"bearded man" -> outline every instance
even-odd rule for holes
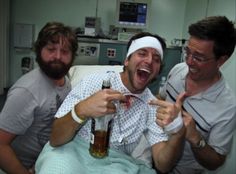
[[[70,27],[58,22],[49,22],[43,27],[39,33],[35,46],[36,60],[39,66],[21,77],[9,90],[5,104],[0,115],[0,168],[2,169],[7,173],[20,173],[24,174],[34,173],[34,165],[36,160],[44,145],[49,139],[52,123],[56,112],[71,89],[71,85],[66,75],[70,68],[76,55],[78,47],[77,39],[75,34]]]

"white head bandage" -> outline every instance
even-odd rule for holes
[[[131,54],[139,49],[147,47],[150,47],[156,49],[160,55],[162,61],[163,57],[163,50],[161,44],[158,39],[154,38],[156,37],[149,36],[145,36],[145,37],[140,38],[132,41],[132,42],[128,50],[126,58],[130,56],[130,54]]]

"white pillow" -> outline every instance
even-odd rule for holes
[[[75,65],[71,67],[69,71],[69,79],[71,80],[72,88],[85,76],[92,73],[97,72],[104,72],[109,71],[122,72],[123,70],[123,65]]]

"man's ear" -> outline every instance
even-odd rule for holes
[[[129,61],[127,57],[124,61],[124,66],[128,66],[128,63]]]
[[[217,61],[217,65],[219,69],[226,61],[227,61],[229,57],[226,55],[225,56],[221,56]]]

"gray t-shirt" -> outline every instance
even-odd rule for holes
[[[12,86],[8,93],[7,99],[4,107],[2,110],[0,117],[0,128],[6,131],[17,135],[12,144],[14,150],[18,157],[27,168],[31,167],[35,162],[40,152],[45,144],[49,140],[49,136],[51,131],[51,126],[54,119],[54,115],[67,95],[71,89],[70,82],[66,76],[66,83],[61,87],[55,86],[53,82],[38,68],[37,68],[23,76]]]

